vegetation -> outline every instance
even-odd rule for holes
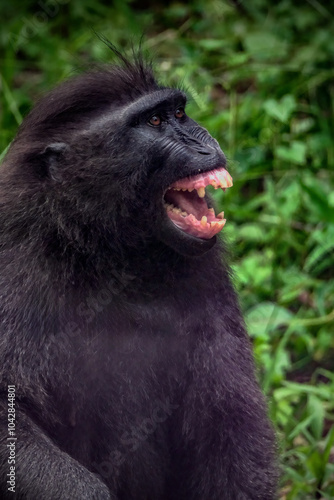
[[[218,193],[218,202],[225,211],[228,222],[224,230],[232,247],[232,262],[243,309],[254,345],[262,386],[269,399],[271,416],[277,429],[282,467],[281,499],[334,499],[334,165],[334,66],[334,12],[332,4],[323,0],[269,2],[264,0],[244,1],[197,0],[190,2],[168,2],[168,6],[147,0],[134,2],[91,0],[20,0],[0,4],[1,124],[0,151],[4,151],[14,135],[17,127],[35,99],[44,91],[80,69],[111,58],[110,52],[96,37],[93,30],[105,35],[115,44],[128,50],[145,33],[143,47],[152,55],[160,80],[184,87],[190,96],[189,110],[219,141],[229,160],[229,169],[234,179],[234,188],[222,195]]]

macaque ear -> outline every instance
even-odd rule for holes
[[[39,156],[40,163],[44,171],[39,173],[44,177],[48,177],[57,182],[59,182],[62,180],[61,171],[61,164],[64,158],[65,151],[68,147],[67,143],[59,142],[55,142],[57,143],[52,143],[45,147]]]

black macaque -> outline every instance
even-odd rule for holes
[[[0,168],[0,371],[1,377],[0,498],[33,500],[268,500],[275,498],[277,477],[275,438],[266,414],[266,406],[255,377],[251,348],[231,282],[223,244],[215,239],[225,222],[223,213],[216,215],[205,189],[208,184],[225,189],[232,185],[224,155],[215,139],[185,114],[186,97],[183,91],[158,85],[151,67],[139,53],[130,62],[115,49],[119,63],[72,78],[42,99],[25,119]]]

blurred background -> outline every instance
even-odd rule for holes
[[[228,159],[235,187],[224,194],[218,194],[217,202],[226,214],[227,224],[223,232],[229,241],[235,282],[254,347],[261,385],[268,398],[271,417],[277,430],[282,467],[280,499],[334,499],[334,155],[334,4],[323,0],[236,1],[224,0],[197,0],[190,2],[137,0],[0,0],[0,155],[4,153],[22,120],[38,97],[64,79],[94,63],[112,61],[112,54],[96,37],[94,30],[104,35],[120,48],[131,54],[131,44],[136,46],[144,33],[143,48],[152,57],[160,82],[185,88],[189,96],[188,112],[217,138]]]

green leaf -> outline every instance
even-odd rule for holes
[[[258,59],[268,59],[272,58],[277,59],[277,57],[282,57],[286,54],[287,50],[287,44],[284,39],[276,37],[274,34],[267,30],[263,30],[247,34],[244,40],[245,46],[247,51],[254,57]]]
[[[309,394],[307,404],[308,412],[312,418],[311,424],[311,428],[316,439],[320,439],[322,435],[325,415],[323,404],[321,400],[317,397],[315,395]]]
[[[334,224],[334,213],[331,209],[329,205],[327,192],[325,190],[325,185],[322,186],[318,183],[314,182],[312,184],[301,181],[301,185],[303,189],[307,194],[309,198],[310,203],[312,204],[314,209],[318,212],[317,215],[321,219],[325,221],[330,222]]]
[[[283,146],[278,146],[275,151],[275,155],[279,158],[284,160],[290,162],[298,164],[303,164],[305,163],[307,147],[305,143],[297,141],[293,141],[289,147]]]
[[[324,448],[323,458],[326,464],[328,462],[331,455],[332,450],[334,443],[334,423],[327,435],[326,439],[325,450]]]
[[[226,40],[208,39],[203,39],[198,42],[198,44],[199,46],[207,50],[217,50],[227,45],[227,41]]]
[[[291,115],[296,107],[296,101],[293,95],[288,94],[278,101],[274,99],[268,99],[263,103],[263,107],[269,116],[278,120],[286,124]]]
[[[323,475],[324,470],[324,466],[323,461],[321,456],[317,450],[314,450],[308,458],[306,462],[310,470],[314,476],[314,477],[321,478]]]
[[[294,428],[290,434],[289,437],[291,439],[295,438],[297,436],[302,433],[307,429],[311,422],[313,417],[311,415],[306,418],[301,420]]]
[[[246,314],[246,321],[250,335],[256,337],[273,331],[281,326],[289,323],[293,316],[289,310],[271,302],[263,302],[250,309]]]
[[[238,229],[238,235],[237,235],[239,240],[250,241],[255,241],[259,242],[266,241],[267,239],[267,234],[263,226],[263,225],[252,223],[248,223],[250,224],[244,224],[239,228]]]

